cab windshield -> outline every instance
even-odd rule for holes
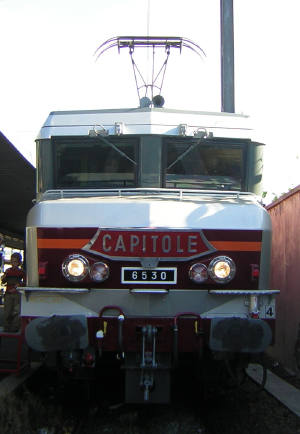
[[[118,188],[135,187],[137,174],[137,144],[134,139],[128,140],[109,140],[97,137],[93,138],[79,137],[57,137],[53,139],[55,156],[54,161],[55,164],[56,188],[63,189],[89,189]]]
[[[211,144],[207,142],[195,141],[186,142],[180,141],[170,141],[165,143],[165,160],[164,181],[165,187],[170,188],[208,189],[225,190],[242,190],[244,186],[243,178],[244,174],[244,150],[242,145],[224,144],[219,143]]]
[[[148,136],[107,137],[57,136],[52,138],[53,150],[53,179],[51,183],[55,189],[105,189],[145,187],[191,189],[224,190],[242,191],[245,187],[245,175],[246,143],[224,139],[220,140],[203,140],[191,138],[184,138],[152,136],[150,141]]]

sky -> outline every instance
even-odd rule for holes
[[[50,112],[56,110],[95,109],[138,107],[138,100],[128,50],[110,49],[96,61],[95,51],[100,44],[114,36],[146,35],[155,36],[178,36],[188,38],[201,46],[207,56],[201,58],[188,50],[171,53],[163,90],[166,108],[188,109],[219,112],[221,108],[220,39],[219,0],[10,0],[0,0],[0,130],[31,163],[35,164],[35,137]],[[235,66],[235,112],[250,115],[257,139],[266,144],[264,166],[264,190],[268,193],[266,201],[271,201],[275,195],[279,195],[300,184],[300,140],[297,134],[300,94],[300,70],[299,53],[300,27],[298,23],[300,14],[300,0],[234,0]],[[146,74],[150,64],[146,53],[139,65]]]

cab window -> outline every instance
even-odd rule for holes
[[[212,143],[194,140],[190,141],[167,141],[164,145],[164,156],[165,160],[164,167],[164,186],[168,188],[209,189],[216,190],[242,190],[244,182],[244,149],[242,144],[220,143]]]
[[[84,189],[123,188],[136,186],[137,168],[137,140],[127,140],[109,138],[109,139],[82,137],[57,137],[53,139],[54,146],[55,178],[56,188],[63,189]]]

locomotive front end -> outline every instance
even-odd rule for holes
[[[76,112],[54,112],[49,116],[38,139],[38,201],[29,214],[27,224],[27,250],[28,286],[23,290],[22,315],[28,346],[42,353],[57,353],[57,368],[68,375],[81,377],[85,371],[105,372],[105,367],[115,365],[124,372],[126,402],[166,402],[170,401],[171,377],[184,362],[202,372],[214,361],[234,362],[234,366],[246,366],[250,359],[258,356],[272,343],[275,314],[274,292],[269,289],[269,269],[271,234],[270,217],[255,197],[261,183],[262,145],[250,139],[245,116],[144,108],[141,109]]]

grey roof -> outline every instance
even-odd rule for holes
[[[14,247],[20,248],[25,237],[26,216],[28,211],[33,206],[32,201],[35,197],[35,169],[28,161],[10,142],[0,131],[0,232],[5,235],[5,244]]]

